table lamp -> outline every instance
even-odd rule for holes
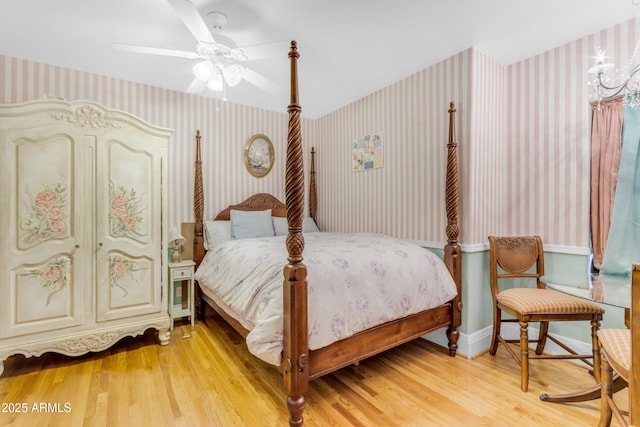
[[[180,231],[175,226],[170,229],[169,236],[169,247],[173,248],[173,252],[172,261],[175,263],[181,262],[183,260],[181,258],[182,246],[185,242],[185,238],[182,236]]]

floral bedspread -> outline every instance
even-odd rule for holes
[[[376,234],[322,233],[305,233],[304,263],[308,269],[309,303],[308,312],[309,348],[314,350],[377,325],[440,305],[452,299],[457,293],[456,287],[443,261],[432,252],[410,242]],[[207,253],[195,276],[204,292],[224,308],[250,332],[247,337],[247,344],[251,353],[271,364],[279,365],[283,344],[283,305],[282,300],[283,268],[287,259],[284,235],[274,237],[233,240],[222,244]]]

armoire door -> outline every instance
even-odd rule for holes
[[[63,130],[60,126],[37,126],[12,129],[10,125],[0,130],[0,156],[2,163],[0,170],[0,203],[2,210],[0,217],[1,240],[0,251],[0,286],[2,298],[0,302],[0,337],[4,338],[45,331],[57,330],[82,324],[84,315],[83,290],[90,277],[91,261],[86,252],[87,238],[81,222],[83,216],[90,214],[91,204],[87,202],[87,191],[84,178],[84,165],[78,160],[95,157],[91,146],[86,146],[82,137]]]
[[[153,139],[145,135],[136,136],[133,132],[124,133],[114,129],[109,134],[109,139],[99,141],[97,155],[96,205],[97,229],[97,321],[104,321],[166,311],[162,303],[162,241],[161,216],[162,206],[161,177],[162,159],[158,146]]]

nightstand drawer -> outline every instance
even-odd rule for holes
[[[172,276],[172,280],[186,279],[192,277],[193,271],[192,267],[187,267],[185,268],[175,268],[171,270]]]

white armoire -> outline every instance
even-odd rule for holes
[[[150,328],[158,329],[160,345],[169,343],[169,318],[167,310],[167,244],[165,218],[167,199],[166,171],[167,143],[172,131],[154,126],[130,114],[86,101],[43,100],[0,106],[0,332],[0,375],[8,357],[14,354],[38,356],[45,352],[57,352],[72,356],[104,350],[122,338],[141,334]]]

